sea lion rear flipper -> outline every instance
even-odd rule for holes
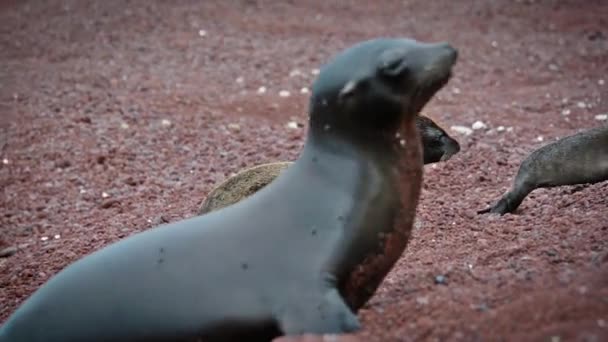
[[[352,332],[360,329],[360,324],[358,318],[348,307],[338,292],[335,288],[329,290],[324,293],[298,296],[298,301],[284,308],[281,313],[277,318],[280,328],[285,335],[301,335],[306,333],[321,334],[336,334]]]

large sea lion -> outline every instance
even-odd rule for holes
[[[494,213],[502,215],[514,212],[520,205],[527,195],[537,188],[548,188],[567,185],[592,184],[608,180],[608,126],[602,126],[583,131],[560,139],[544,146],[532,152],[521,164],[510,190],[491,207],[478,211],[479,214]]]
[[[294,163],[290,161],[281,161],[257,165],[243,170],[225,180],[210,191],[200,206],[198,210],[199,215],[231,205],[248,197],[267,185],[277,177],[283,171]],[[423,164],[429,164],[448,160],[454,155],[460,151],[460,147],[459,143],[429,117],[421,114],[416,116],[416,125],[421,138],[423,150]]]
[[[71,264],[47,282],[20,306],[0,329],[0,342],[173,341],[202,337],[203,341],[222,340],[247,341],[268,340],[281,335],[342,333],[359,330],[360,324],[354,312],[371,296],[402,253],[408,241],[420,192],[422,173],[421,148],[414,117],[448,80],[457,57],[457,51],[446,43],[423,43],[408,39],[381,38],[358,43],[333,57],[322,69],[313,84],[309,108],[309,130],[303,149],[293,166],[256,194],[232,206],[141,232],[105,247]]]

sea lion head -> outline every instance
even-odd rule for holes
[[[326,130],[339,131],[349,135],[377,133],[396,133],[404,118],[411,119],[420,111],[439,89],[447,83],[451,76],[451,70],[457,59],[457,50],[447,43],[425,43],[405,38],[378,38],[356,44],[335,56],[321,68],[319,75],[313,84],[310,102],[310,125],[313,130]]]
[[[424,149],[424,164],[435,163],[441,161],[447,161],[454,155],[460,151],[460,143],[452,137],[439,125],[429,117],[425,116],[419,115],[416,121],[416,125],[420,133]]]

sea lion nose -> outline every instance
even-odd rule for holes
[[[446,42],[442,42],[437,44],[437,48],[442,50],[442,54],[445,54],[448,59],[453,63],[457,60],[458,56],[458,51],[453,46]]]

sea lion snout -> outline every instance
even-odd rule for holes
[[[442,143],[444,147],[444,151],[442,157],[441,155],[440,161],[446,161],[459,152],[461,148],[459,142],[449,136],[446,135],[441,138]]]

